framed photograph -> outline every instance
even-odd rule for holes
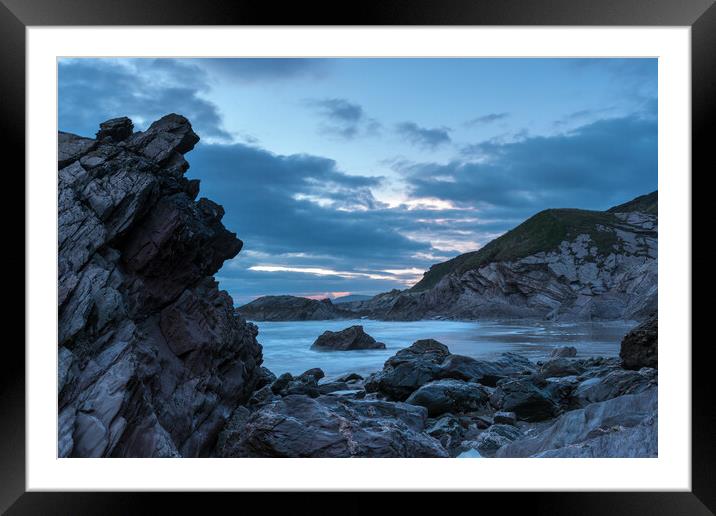
[[[136,491],[407,491],[528,492],[514,501],[549,514],[713,514],[713,403],[703,348],[692,346],[692,170],[713,162],[704,127],[712,120],[716,10],[710,1],[592,2],[376,3],[343,17],[313,6],[273,9],[243,2],[224,4],[73,2],[2,0],[3,133],[24,174],[25,207],[25,350],[11,349],[13,369],[3,379],[3,479],[0,507],[9,513],[125,513],[139,508]]]

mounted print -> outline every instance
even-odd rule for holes
[[[62,58],[58,60],[58,457],[343,457],[540,458],[658,457],[657,314],[658,285],[657,58]]]

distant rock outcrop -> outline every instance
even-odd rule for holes
[[[222,225],[223,208],[208,199],[195,200],[200,183],[182,177],[189,166],[183,156],[200,140],[185,117],[172,113],[153,123],[146,131],[135,133],[128,117],[103,122],[95,140],[61,132],[58,136],[59,200],[58,282],[59,344],[59,457],[135,457],[208,456],[219,434],[236,405],[247,400],[262,377],[262,349],[256,340],[257,328],[235,315],[231,297],[219,289],[212,275],[241,249],[243,243]]]
[[[385,343],[378,342],[364,331],[363,326],[356,325],[337,332],[327,331],[318,337],[311,347],[313,349],[327,351],[343,351],[373,349],[386,349]]]
[[[572,209],[552,209],[543,211],[478,250],[432,266],[419,283],[408,290],[383,293],[367,301],[342,304],[342,309],[352,311],[355,315],[388,320],[509,318],[544,318],[562,320],[591,320],[642,319],[657,308],[658,193],[654,192],[606,211],[592,211]]]
[[[264,296],[256,299],[236,309],[237,313],[252,321],[296,321],[319,320],[346,319],[352,317],[351,313],[342,310],[333,305],[330,299],[317,300],[301,297],[285,295],[281,296]]]

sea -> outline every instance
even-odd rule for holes
[[[263,345],[264,365],[277,375],[287,372],[296,375],[315,367],[321,368],[328,379],[347,373],[355,372],[364,376],[382,368],[385,361],[399,350],[420,339],[432,338],[446,345],[452,353],[470,356],[479,359],[491,359],[504,352],[517,352],[534,361],[545,359],[554,348],[567,345],[576,347],[578,357],[603,356],[618,356],[621,338],[638,323],[632,321],[563,323],[539,321],[459,321],[429,320],[401,322],[361,319],[352,320],[270,322],[255,322],[259,329],[258,341]],[[325,330],[338,331],[353,325],[362,325],[365,331],[377,340],[386,344],[386,350],[324,351],[311,350],[311,345]]]

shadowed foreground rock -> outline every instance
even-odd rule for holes
[[[330,351],[342,351],[368,349],[386,349],[385,343],[378,342],[364,331],[363,326],[356,325],[337,332],[327,331],[318,337],[311,347],[312,349]]]
[[[218,288],[212,276],[226,260],[237,255],[243,243],[222,226],[223,208],[207,199],[196,200],[199,182],[182,177],[189,166],[183,156],[200,140],[184,117],[172,113],[153,123],[145,132],[134,133],[130,119],[120,118],[102,123],[96,140],[59,132],[59,203],[58,280],[59,344],[59,456],[88,457],[116,456],[127,457],[208,456],[227,418],[237,404],[247,399],[260,379],[261,348],[256,341],[257,328],[235,316],[231,298]]]
[[[620,396],[606,401],[592,404],[583,409],[568,412],[561,416],[548,428],[534,437],[514,442],[498,449],[497,457],[656,457],[658,449],[657,428],[657,391],[655,387],[638,394]]]
[[[351,400],[327,395],[316,399],[300,395],[289,395],[262,407],[249,416],[242,408],[220,439],[220,443],[225,443],[218,451],[218,456],[229,457],[447,457],[447,453],[437,440],[424,433],[427,412],[425,408],[402,403],[394,403],[376,400]]]
[[[624,337],[621,344],[620,356],[623,366],[628,369],[639,369],[643,367],[647,367],[654,368],[658,367],[658,319],[657,314],[653,314],[644,322],[635,328]]]

